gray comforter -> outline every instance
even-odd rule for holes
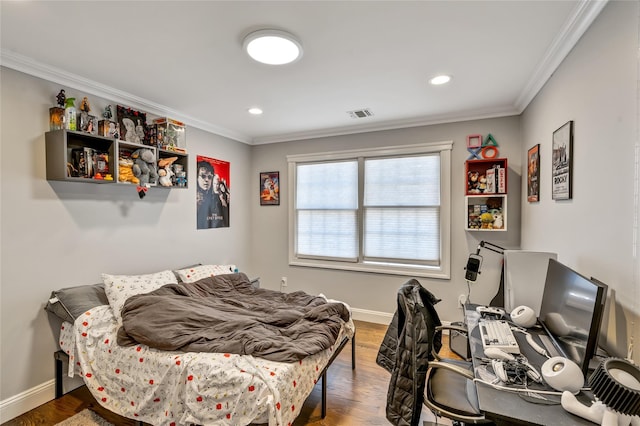
[[[256,356],[276,361],[293,362],[323,350],[334,344],[343,323],[349,320],[349,311],[343,303],[329,303],[323,297],[312,296],[302,292],[285,293],[253,287],[244,273],[211,277],[192,283],[169,284],[149,293],[133,296],[126,301],[122,311],[123,325],[118,332],[118,344],[125,346],[141,343],[157,349],[172,351],[230,353]]]

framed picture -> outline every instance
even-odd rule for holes
[[[527,187],[527,200],[530,202],[539,202],[539,183],[540,175],[539,171],[540,167],[539,144],[537,144],[528,150]]]
[[[553,132],[552,145],[553,150],[552,155],[552,198],[555,200],[567,200],[572,198],[572,161],[573,139],[573,121],[569,121]]]
[[[197,229],[225,228],[230,226],[230,163],[226,161],[198,155],[196,156],[197,182],[196,198],[197,214]]]
[[[120,130],[120,139],[129,142],[142,144],[146,143],[146,113],[140,112],[117,104],[117,118]]]
[[[279,190],[279,172],[261,172],[259,175],[260,185],[259,189],[260,193],[260,206],[271,205],[280,205]]]

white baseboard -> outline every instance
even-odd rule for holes
[[[0,424],[6,422],[31,410],[55,398],[55,380],[52,379],[19,394],[15,395],[0,402]]]
[[[380,312],[356,308],[351,308],[352,314],[353,319],[363,321],[374,323],[387,325],[391,323],[393,317],[393,313]]]
[[[353,319],[363,321],[380,324],[390,325],[394,314],[390,313],[375,311],[367,310],[356,308],[351,308],[352,314]],[[451,321],[441,321],[443,325],[451,325]],[[444,330],[443,334],[448,334],[448,330]]]

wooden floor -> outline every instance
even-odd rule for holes
[[[304,405],[293,426],[317,426],[390,425],[385,416],[386,397],[390,374],[376,364],[375,359],[386,329],[384,325],[355,321],[357,330],[356,345],[356,370],[351,369],[351,344],[347,344],[327,372],[327,416],[321,419],[321,384],[318,383]],[[84,385],[59,399],[51,401],[0,426],[12,426],[53,425],[87,408],[91,409],[113,424],[122,426],[135,425],[134,421],[114,414],[101,407],[95,400]],[[434,421],[432,414],[423,408],[422,420]],[[440,424],[451,425],[447,419],[438,419]]]

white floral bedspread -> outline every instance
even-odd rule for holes
[[[125,417],[142,421],[155,425],[182,425],[187,424],[240,426],[252,423],[267,423],[271,426],[290,426],[299,413],[304,402],[338,345],[295,363],[284,363],[233,354],[166,352],[139,345],[132,347],[119,347],[116,342],[117,323],[109,306],[99,306],[88,311],[70,327],[70,323],[63,324],[59,345],[70,357],[70,362],[82,376],[87,386],[98,402],[106,408]],[[351,320],[342,330],[337,342],[345,335],[353,336],[354,326]]]

